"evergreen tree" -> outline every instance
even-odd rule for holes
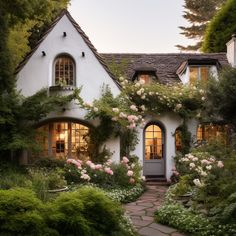
[[[205,36],[203,43],[202,50],[204,52],[225,52],[226,50],[226,44],[231,38],[232,34],[236,33],[236,1],[234,0],[228,0],[227,2],[217,14],[210,23],[207,28]]]
[[[176,45],[177,48],[181,50],[196,50],[200,49],[205,31],[207,25],[212,18],[216,13],[217,11],[225,1],[226,0],[207,0],[209,1],[203,0],[185,0],[185,4],[184,7],[185,9],[183,17],[191,24],[189,27],[180,26],[179,28],[182,30],[181,34],[190,39],[194,39],[198,42],[194,45],[190,45],[186,46]]]

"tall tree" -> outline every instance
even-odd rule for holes
[[[177,48],[181,50],[197,50],[201,48],[201,46],[206,27],[209,22],[213,17],[216,13],[217,11],[226,0],[185,0],[184,8],[185,8],[184,14],[183,16],[191,25],[187,27],[182,26],[178,27],[182,30],[181,34],[190,39],[194,39],[198,42],[194,45],[183,46],[181,45],[176,45]]]
[[[232,34],[236,33],[236,1],[234,0],[228,0],[227,2],[217,14],[210,23],[207,28],[205,36],[202,47],[202,51],[207,52],[222,52],[226,51],[226,44],[231,38]]]

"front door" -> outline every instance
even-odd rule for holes
[[[146,176],[164,176],[165,174],[165,170],[164,149],[164,135],[163,131],[159,125],[155,124],[151,124],[146,127],[146,128],[144,132],[144,140],[145,150],[144,157],[143,174]]]

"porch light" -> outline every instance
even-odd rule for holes
[[[42,51],[42,55],[43,57],[46,56],[46,52],[44,51]]]
[[[63,32],[63,37],[66,37],[67,35],[67,33],[65,32]]]
[[[82,57],[85,57],[85,52],[82,52]]]

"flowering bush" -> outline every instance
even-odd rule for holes
[[[141,168],[138,162],[131,163],[127,157],[123,157],[121,162],[118,164],[112,163],[111,159],[109,159],[103,164],[96,164],[89,160],[85,161],[70,159],[67,160],[66,180],[77,183],[89,182],[101,185],[106,187],[110,187],[119,186],[125,187],[130,186],[142,182],[142,180],[140,176],[140,172]]]
[[[191,153],[187,154],[183,157],[180,157],[177,161],[177,165],[179,172],[175,169],[173,169],[173,174],[176,175],[180,175],[178,174],[184,175],[188,174],[190,178],[189,178],[192,183],[196,186],[200,188],[205,186],[207,184],[211,184],[207,181],[209,180],[209,176],[212,175],[218,170],[224,167],[224,165],[222,161],[217,161],[216,158],[209,153],[205,152],[196,152],[195,154]]]
[[[150,112],[158,114],[169,111],[174,112],[184,117],[193,116],[200,116],[199,111],[202,106],[205,99],[205,90],[201,89],[201,85],[184,85],[179,83],[173,84],[159,84],[161,83],[145,84],[142,80],[137,82],[134,84],[123,79],[122,83],[124,92],[123,92],[126,96],[128,95],[131,100],[135,105],[134,109],[142,114],[145,112]]]

